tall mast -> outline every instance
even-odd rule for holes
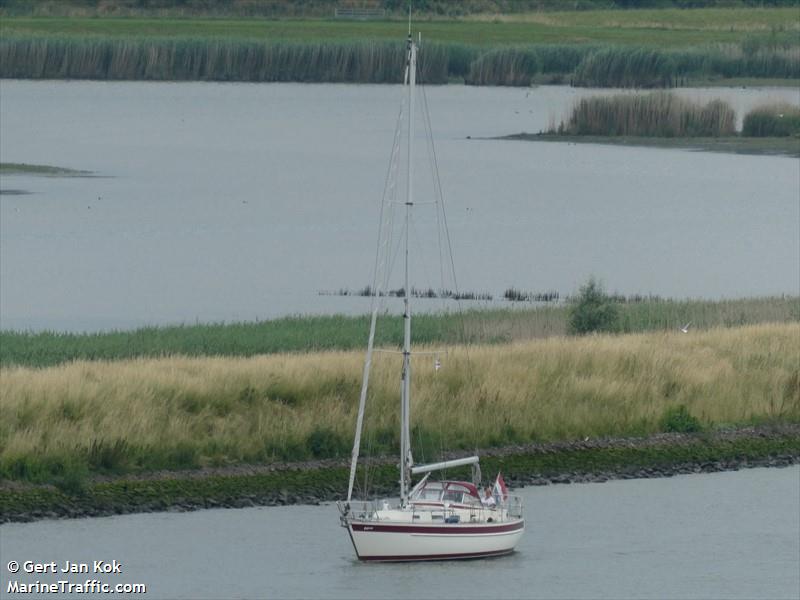
[[[407,195],[405,204],[404,289],[404,334],[401,403],[401,477],[400,481],[401,491],[401,505],[406,506],[408,497],[408,490],[410,483],[410,470],[413,464],[410,440],[410,389],[411,319],[409,273],[409,244],[410,212],[413,205],[413,147],[414,125],[414,100],[416,73],[416,58],[417,48],[413,41],[409,29],[408,48],[408,101],[409,105],[407,171]]]

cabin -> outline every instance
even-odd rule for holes
[[[425,481],[424,485],[413,492],[409,499],[414,505],[423,505],[440,506],[446,503],[453,508],[473,508],[482,506],[478,488],[472,483],[460,481]]]

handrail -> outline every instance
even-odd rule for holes
[[[495,507],[487,507],[483,505],[474,505],[454,506],[449,503],[417,506],[413,501],[410,506],[412,518],[410,522],[414,522],[414,515],[427,513],[439,513],[444,517],[468,513],[470,522],[488,522],[489,517],[496,522],[523,518],[523,501],[520,496],[509,495],[506,500]],[[345,527],[349,520],[374,521],[382,520],[380,512],[387,509],[390,501],[383,499],[382,500],[337,502],[341,517],[342,523]]]

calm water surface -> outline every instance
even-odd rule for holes
[[[401,90],[398,86],[342,85],[23,81],[0,81],[0,157],[2,161],[53,165],[95,172],[95,178],[3,176],[0,188],[29,191],[27,195],[0,195],[0,327],[11,328],[92,330],[152,324],[269,318],[294,313],[365,312],[365,300],[318,295],[318,291],[362,287],[370,282],[377,217]],[[681,297],[735,297],[796,292],[800,286],[800,182],[798,159],[651,149],[473,139],[541,129],[563,116],[578,96],[604,92],[557,87],[522,89],[443,86],[427,90],[461,289],[501,294],[508,287],[569,294],[594,273],[613,291]],[[431,232],[433,213],[421,207],[414,223],[412,268],[416,287],[439,287],[438,252]],[[791,89],[679,90],[680,94],[703,99],[725,97],[741,115],[754,105],[775,99],[800,104],[800,92]],[[419,152],[419,201],[430,187],[425,155]]]
[[[149,598],[609,598],[798,598],[800,586],[800,466],[781,469],[755,469],[727,473],[522,489],[527,511],[526,533],[515,555],[491,560],[397,565],[361,564],[354,560],[352,548],[334,506],[211,510],[179,514],[152,514],[0,526],[2,597],[7,597],[8,560],[89,562],[115,559],[123,564],[123,574],[98,578],[107,583],[146,583]],[[29,575],[16,577],[20,581],[54,581],[65,576]],[[67,575],[72,582],[84,581],[85,575]]]

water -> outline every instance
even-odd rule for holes
[[[168,513],[3,525],[0,529],[2,597],[7,597],[7,561],[118,561],[122,564],[122,575],[90,575],[106,583],[145,583],[148,587],[147,598],[479,598],[798,598],[800,590],[800,466],[781,469],[761,469],[654,480],[637,480],[522,489],[527,511],[526,533],[515,555],[490,560],[390,565],[357,563],[345,531],[338,527],[338,513],[333,505]],[[20,582],[69,580],[82,583],[87,575],[17,575]]]
[[[0,188],[30,191],[30,195],[0,195],[0,327],[93,331],[153,324],[265,319],[295,313],[366,313],[366,299],[319,295],[319,290],[356,289],[370,283],[378,212],[401,90],[398,86],[339,85],[25,81],[0,81],[0,156],[2,161],[52,165],[95,172],[94,178],[3,176]],[[797,159],[654,149],[473,139],[542,129],[565,114],[576,97],[599,92],[557,87],[521,89],[444,86],[427,90],[461,289],[501,294],[508,287],[570,294],[591,275],[599,276],[613,292],[711,298],[796,293],[800,285],[800,182]],[[430,211],[421,206],[412,236],[414,285],[439,288],[439,261]],[[769,99],[800,104],[797,89],[680,90],[697,98],[725,97],[742,112]],[[420,201],[430,181],[424,155],[419,153]],[[394,287],[403,285],[397,267]],[[422,301],[417,309],[435,307]]]

